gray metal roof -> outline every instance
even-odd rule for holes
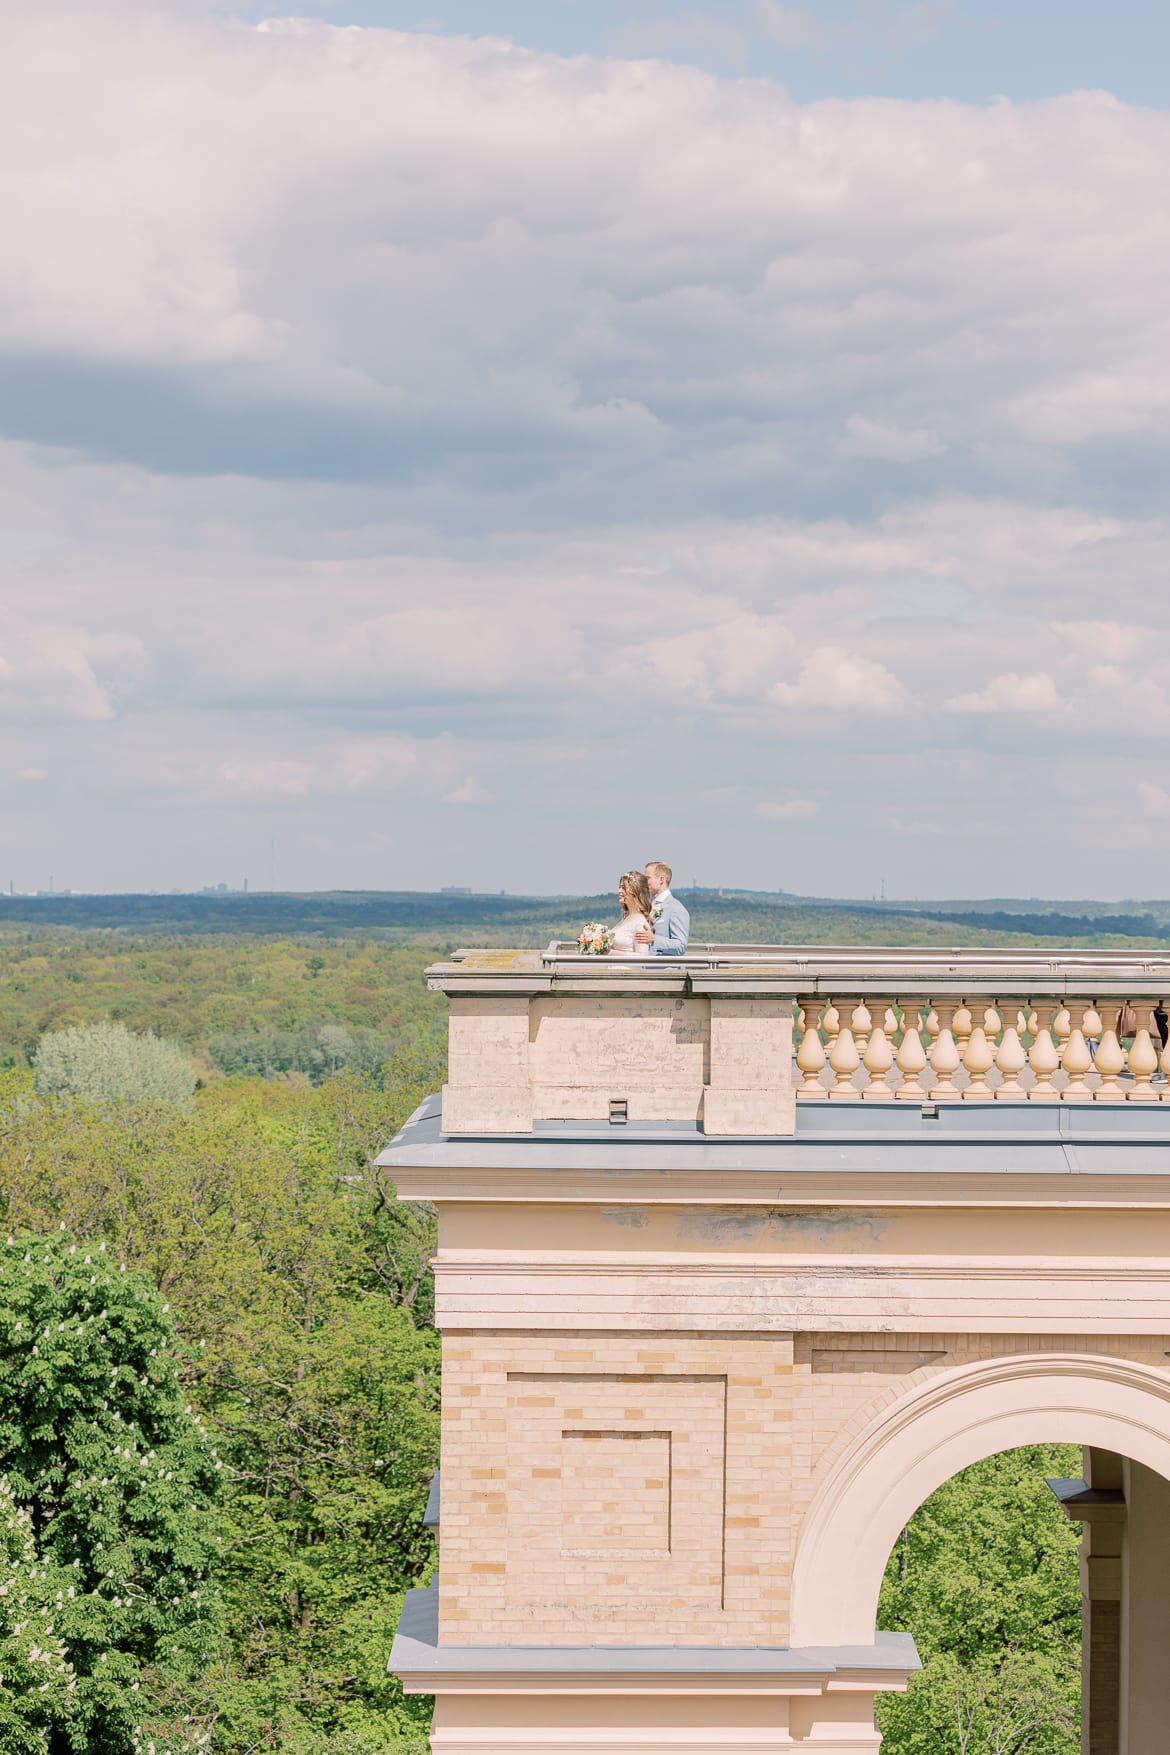
[[[912,1636],[904,1633],[880,1633],[873,1645],[798,1648],[782,1647],[651,1647],[594,1645],[572,1646],[440,1645],[438,1637],[438,1584],[407,1593],[388,1665],[390,1673],[439,1678],[474,1673],[539,1673],[585,1677],[657,1672],[665,1677],[684,1675],[726,1678],[732,1676],[828,1678],[842,1670],[906,1674],[921,1667]]]
[[[824,1171],[964,1173],[1053,1175],[1170,1175],[1170,1105],[1126,1105],[1002,1103],[938,1104],[933,1111],[905,1103],[798,1104],[793,1136],[743,1139],[708,1138],[695,1123],[538,1122],[530,1134],[451,1135],[442,1133],[440,1099],[433,1095],[418,1108],[377,1161],[388,1169],[511,1169],[618,1174],[624,1171]]]

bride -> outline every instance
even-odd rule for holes
[[[652,900],[644,871],[630,870],[619,881],[619,897],[623,917],[614,931],[613,955],[627,957],[646,956],[650,954],[651,946],[637,943],[636,936],[643,925],[650,925],[652,918]]]

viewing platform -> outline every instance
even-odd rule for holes
[[[1055,1483],[1065,1512],[1082,1524],[1083,1700],[1089,1755],[1148,1755],[1164,1746],[1170,1708],[1170,1062],[1161,1040],[1170,956],[1130,951],[692,945],[685,958],[598,958],[556,942],[543,951],[464,950],[427,973],[450,1001],[449,1084],[418,1108],[378,1160],[402,1197],[435,1204],[435,1319],[443,1335],[441,1534],[437,1585],[408,1597],[390,1663],[408,1691],[435,1695],[432,1755],[879,1755],[878,1696],[905,1687],[919,1663],[909,1630],[878,1628],[880,1586],[891,1551],[918,1506],[956,1472],[1003,1449],[1061,1442],[1081,1447],[1082,1478]]]
[[[798,1105],[829,1103],[913,1103],[929,1113],[940,1105],[995,1103],[1159,1106],[1170,1101],[1170,1047],[1163,1046],[1157,1014],[1170,992],[1170,954],[1070,949],[692,945],[686,957],[619,958],[584,955],[574,945],[554,941],[543,952],[467,950],[428,970],[428,985],[450,997],[449,1081],[443,1092],[442,1127],[447,1136],[529,1133],[546,1122],[691,1123],[709,1137],[772,1137],[794,1134]]]

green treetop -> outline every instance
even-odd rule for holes
[[[215,1630],[214,1568],[217,1554],[209,1511],[217,1493],[219,1463],[197,1420],[181,1399],[171,1317],[149,1278],[112,1263],[104,1245],[79,1246],[63,1232],[47,1238],[26,1233],[0,1243],[0,1475],[20,1521],[19,1542],[30,1544],[41,1597],[54,1607],[52,1630],[65,1671],[52,1659],[38,1717],[22,1722],[8,1672],[0,1683],[0,1710],[26,1739],[0,1742],[5,1750],[43,1749],[51,1755],[133,1755],[146,1701],[172,1707],[177,1734],[162,1737],[155,1750],[197,1746],[199,1730],[181,1729],[184,1681],[205,1661]],[[0,1639],[13,1639],[26,1611],[0,1607]]]

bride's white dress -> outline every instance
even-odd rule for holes
[[[651,950],[651,945],[637,943],[635,935],[643,925],[648,924],[644,915],[638,912],[625,916],[614,929],[614,938],[613,955],[629,957],[648,956]]]

